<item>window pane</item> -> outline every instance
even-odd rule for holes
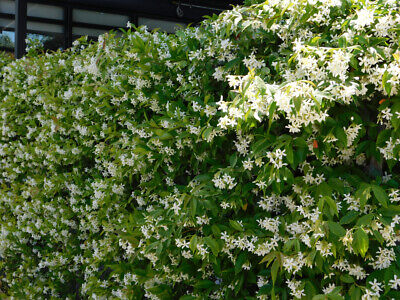
[[[97,29],[88,28],[78,27],[73,27],[72,33],[74,34],[72,35],[81,36],[86,35],[94,37],[96,37],[107,32],[107,30]]]
[[[28,3],[27,6],[27,15],[29,16],[45,18],[61,20],[63,20],[63,8],[61,7],[46,5],[30,3]]]
[[[15,41],[15,36],[14,32],[10,31],[3,30],[1,34],[0,32],[0,48],[13,50]]]
[[[15,23],[14,19],[6,19],[0,18],[0,27],[7,29],[8,28],[15,28]]]
[[[118,27],[125,27],[130,17],[122,15],[105,13],[94,11],[85,10],[77,9],[73,9],[73,21],[77,22],[81,22],[93,24],[106,25]]]
[[[28,41],[27,45],[29,46],[29,39],[37,41],[38,40],[45,50],[53,50],[62,49],[64,46],[64,35],[59,33],[28,33],[27,35]]]
[[[28,21],[27,24],[27,30],[40,31],[44,32],[59,33],[63,33],[63,25],[45,23]]]
[[[0,11],[1,13],[14,14],[15,8],[15,1],[7,0],[0,0]]]
[[[169,21],[153,19],[141,17],[139,17],[138,20],[138,24],[139,26],[146,25],[150,31],[151,30],[158,28],[168,33],[173,33],[182,26],[184,29],[186,26],[186,24]]]
[[[27,28],[28,32],[27,37],[29,39],[33,39],[40,42],[45,50],[56,50],[64,47],[64,33],[62,25],[45,23],[27,21]],[[29,47],[29,42],[28,45]]]

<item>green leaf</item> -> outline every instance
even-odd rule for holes
[[[138,239],[137,239],[133,236],[132,235],[121,231],[122,232],[118,232],[118,234],[121,238],[126,240],[130,242],[131,243],[133,247],[137,247],[137,246],[139,243]]]
[[[268,119],[269,117],[268,124],[267,134],[269,134],[273,120],[274,120],[273,117],[275,111],[277,106],[276,102],[272,102],[269,107],[269,112]]]
[[[150,152],[146,149],[142,147],[138,146],[137,146],[133,148],[132,152],[135,154],[146,154]]]
[[[323,199],[324,197],[325,204],[326,202],[333,211],[335,215],[336,214],[338,217],[338,212],[336,203],[332,198],[328,196],[324,196]]]
[[[292,142],[288,142],[290,143],[286,144],[285,148],[286,152],[286,158],[290,165],[292,165],[294,161],[293,148]]]
[[[258,156],[260,154],[265,151],[266,148],[267,150],[267,146],[270,145],[270,142],[268,138],[264,138],[256,142],[252,148],[254,155]]]
[[[210,237],[205,237],[204,239],[205,243],[209,246],[215,256],[217,256],[219,252],[219,243],[218,245],[217,241]]]
[[[386,143],[390,138],[392,131],[393,130],[388,129],[384,129],[386,130],[382,130],[378,135],[376,141],[376,146],[380,147],[384,147],[386,144]]]
[[[278,272],[280,265],[279,261],[278,260],[277,258],[272,265],[271,270],[271,275],[273,282],[274,287],[275,285],[275,284]]]
[[[338,294],[330,294],[332,293],[328,294],[328,299],[331,300],[343,300],[344,298],[344,297]]]
[[[208,280],[201,280],[195,284],[195,288],[202,289],[207,289],[212,287],[216,284],[212,281]]]
[[[234,220],[229,220],[229,222],[232,228],[234,228],[236,230],[240,231],[244,231],[243,227],[238,222]]]
[[[241,61],[241,59],[240,58],[236,58],[232,60],[231,60],[224,65],[224,68],[227,70],[231,68],[236,65],[238,65]]]
[[[351,295],[351,300],[360,300],[361,298],[362,293],[360,288],[355,286],[356,285],[351,286],[354,287],[354,288],[350,295]]]
[[[305,161],[307,156],[308,148],[300,148],[294,153],[295,155],[295,160],[294,158],[295,164],[295,165],[299,165],[300,164],[304,161]]]
[[[173,138],[173,136],[169,133],[167,131],[160,129],[155,129],[154,132],[158,135],[158,139],[163,140],[165,140]]]
[[[211,180],[212,176],[210,174],[204,173],[206,174],[201,174],[196,176],[194,179],[199,182],[203,183],[205,182],[209,182]]]
[[[341,180],[337,178],[330,178],[328,181],[329,186],[330,186],[339,193],[342,194],[344,194],[345,189],[344,188],[344,184],[343,180]]]
[[[215,237],[219,237],[221,233],[221,231],[217,225],[215,224],[214,223],[211,227],[211,229]]]
[[[231,155],[229,160],[230,164],[231,167],[235,167],[236,164],[238,159],[236,151],[235,153]]]
[[[241,272],[243,264],[246,262],[247,258],[247,254],[245,252],[241,252],[238,256],[235,263],[235,274],[237,274]]]
[[[354,233],[353,237],[353,241],[352,245],[355,252],[360,254],[363,257],[365,257],[365,255],[369,247],[369,238],[366,232],[361,228],[360,228]]]
[[[322,182],[322,183],[318,185],[317,189],[317,193],[323,196],[331,198],[329,197],[331,196],[333,191],[331,187],[326,182]],[[334,204],[335,208],[336,210],[336,204]],[[333,203],[335,203],[332,199]]]
[[[341,127],[336,127],[335,132],[335,136],[338,140],[338,142],[342,147],[346,147],[347,145],[347,136],[343,128]]]
[[[352,56],[350,59],[350,63],[351,67],[353,67],[356,71],[358,68],[358,62],[357,58],[353,55]]]
[[[371,196],[370,194],[371,192],[371,187],[369,184],[362,182],[360,185],[359,189],[357,190],[355,194],[356,198],[360,200],[360,208],[363,209],[368,200]]]
[[[313,300],[327,300],[328,298],[329,297],[323,294],[317,294],[319,295],[315,295],[312,299]]]
[[[297,112],[299,112],[301,107],[302,99],[301,97],[294,97],[293,100],[294,105]]]
[[[318,207],[319,211],[321,211],[322,213],[324,205],[325,202],[323,197],[320,197],[319,201],[318,202]]]
[[[375,237],[380,244],[384,244],[384,240],[382,236],[379,231],[375,230],[372,231]]]
[[[322,38],[319,36],[314,37],[311,41],[310,44],[310,45],[314,46],[318,46],[318,41]]]
[[[260,288],[257,294],[258,296],[263,295],[267,295],[271,294],[272,286],[269,282],[268,284],[266,284]]]
[[[330,232],[331,232],[336,235],[336,236],[341,237],[345,236],[346,232],[346,230],[338,223],[330,221],[327,221],[328,225]]]
[[[388,80],[393,76],[386,70],[383,75],[382,78],[382,86],[385,91],[389,96],[392,88],[390,83],[388,83]]]
[[[348,211],[345,216],[344,215],[340,221],[340,223],[341,225],[348,224],[352,223],[357,217],[359,214],[359,212],[351,210],[352,211]]]
[[[309,280],[308,279],[305,283],[304,288],[305,293],[307,298],[305,299],[310,299],[317,294],[317,291],[315,285]]]
[[[245,275],[244,273],[241,273],[238,284],[235,285],[234,292],[236,296],[242,289],[244,281]]]
[[[374,216],[373,214],[368,214],[366,215],[365,215],[358,219],[357,224],[356,222],[356,226],[362,226],[369,225],[371,222]]]
[[[353,277],[347,274],[343,274],[340,276],[340,280],[343,282],[348,283],[353,283],[354,281]]]
[[[293,140],[293,144],[295,147],[302,148],[308,148],[307,142],[302,137],[298,137]]]
[[[384,216],[388,217],[392,217],[398,214],[400,214],[400,206],[398,205],[390,205],[386,208],[380,208],[378,212],[382,214]]]
[[[288,62],[288,66],[292,65],[291,64],[296,58],[298,54],[299,53],[295,53],[289,58]]]
[[[168,285],[164,284],[160,284],[150,288],[149,291],[154,294],[160,296],[163,298],[162,296],[167,296],[169,294],[170,288]]]
[[[197,248],[197,235],[193,235],[190,241],[189,247],[192,251],[193,253]]]
[[[289,9],[294,5],[296,4],[293,3],[291,3],[285,7],[280,13],[280,15],[282,18],[288,9]]]
[[[181,300],[195,300],[196,298],[196,297],[189,295],[186,295],[182,296],[178,299]]]
[[[372,190],[376,198],[383,207],[387,207],[388,206],[388,202],[389,200],[387,195],[383,188],[377,185],[372,185]]]
[[[359,35],[358,34],[355,38],[358,42],[360,45],[367,45],[368,43],[367,39],[363,36]]]
[[[194,197],[192,197],[190,205],[190,209],[191,215],[193,218],[196,216],[197,204],[197,199]]]
[[[334,288],[328,295],[329,296],[335,295],[339,295],[340,292],[342,288],[341,286],[338,286]],[[340,298],[340,299],[344,299],[342,298],[344,297]]]
[[[267,262],[266,267],[268,267],[268,266],[276,257],[276,256],[275,252],[271,252],[267,254],[259,263],[260,264],[266,262]]]
[[[203,131],[202,136],[204,140],[208,140],[209,137],[213,130],[213,127],[209,127],[207,128]]]

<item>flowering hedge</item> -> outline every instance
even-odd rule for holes
[[[3,65],[0,77],[0,216],[0,289],[3,294],[25,299],[47,298],[134,299],[308,299],[353,299],[400,298],[400,205],[399,171],[400,133],[400,51],[400,7],[398,1],[344,1],[334,0],[282,1],[273,0],[263,3],[249,3],[208,19],[200,27],[181,30],[174,35],[129,28],[119,39],[112,33],[104,34],[95,44],[80,38],[68,51],[34,55]]]
[[[13,60],[13,56],[9,53],[5,52],[1,52],[0,50],[0,72],[4,66],[5,66]]]

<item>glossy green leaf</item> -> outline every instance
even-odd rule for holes
[[[275,284],[278,273],[280,265],[279,261],[278,260],[277,258],[272,265],[271,270],[271,276],[273,283],[274,286]]]
[[[366,232],[361,228],[360,228],[356,230],[353,236],[353,244],[352,242],[353,249],[363,257],[364,257],[369,247],[369,238]]]
[[[212,251],[212,253],[216,256],[218,255],[219,251],[219,246],[216,240],[210,237],[205,237],[204,239],[205,243],[209,246]]]
[[[341,218],[340,223],[342,225],[349,224],[353,222],[359,215],[359,212],[352,210],[350,211],[349,211]]]
[[[338,223],[330,221],[328,221],[329,230],[334,234],[339,237],[343,237],[346,233],[346,230]]]
[[[389,200],[387,195],[383,188],[377,185],[372,185],[372,190],[375,196],[378,201],[383,207],[387,207],[388,206],[388,202]]]

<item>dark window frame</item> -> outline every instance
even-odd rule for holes
[[[230,4],[228,5],[226,0],[169,0],[171,1],[163,0],[169,8],[169,15],[162,15],[163,12],[160,9],[154,8],[155,13],[147,13],[143,11],[137,11],[130,9],[124,9],[102,5],[100,0],[97,1],[96,4],[78,3],[77,0],[65,0],[56,2],[53,0],[15,0],[15,3],[29,3],[47,5],[55,7],[62,7],[64,11],[62,20],[49,18],[26,16],[21,16],[19,25],[16,22],[15,29],[7,27],[0,27],[0,32],[4,30],[12,31],[16,32],[15,42],[16,56],[17,58],[21,57],[21,47],[19,44],[24,44],[25,38],[18,35],[18,26],[22,28],[21,34],[32,33],[41,34],[37,31],[26,30],[26,25],[28,21],[50,24],[63,25],[64,43],[65,49],[71,46],[73,41],[72,28],[77,27],[102,30],[106,31],[113,30],[117,30],[123,27],[101,24],[81,22],[73,21],[73,17],[74,9],[79,9],[103,13],[115,14],[128,17],[131,23],[138,27],[138,20],[140,17],[163,21],[167,21],[179,23],[196,25],[202,20],[203,14],[200,18],[200,12],[206,12],[208,8],[208,15],[225,9],[229,9]],[[190,12],[186,15],[181,18],[171,16],[171,9],[175,6],[179,5]],[[0,12],[0,18],[12,20],[17,20],[16,14],[9,14]],[[229,2],[233,4],[239,4],[244,0],[230,0]],[[21,18],[23,21],[21,24]]]

